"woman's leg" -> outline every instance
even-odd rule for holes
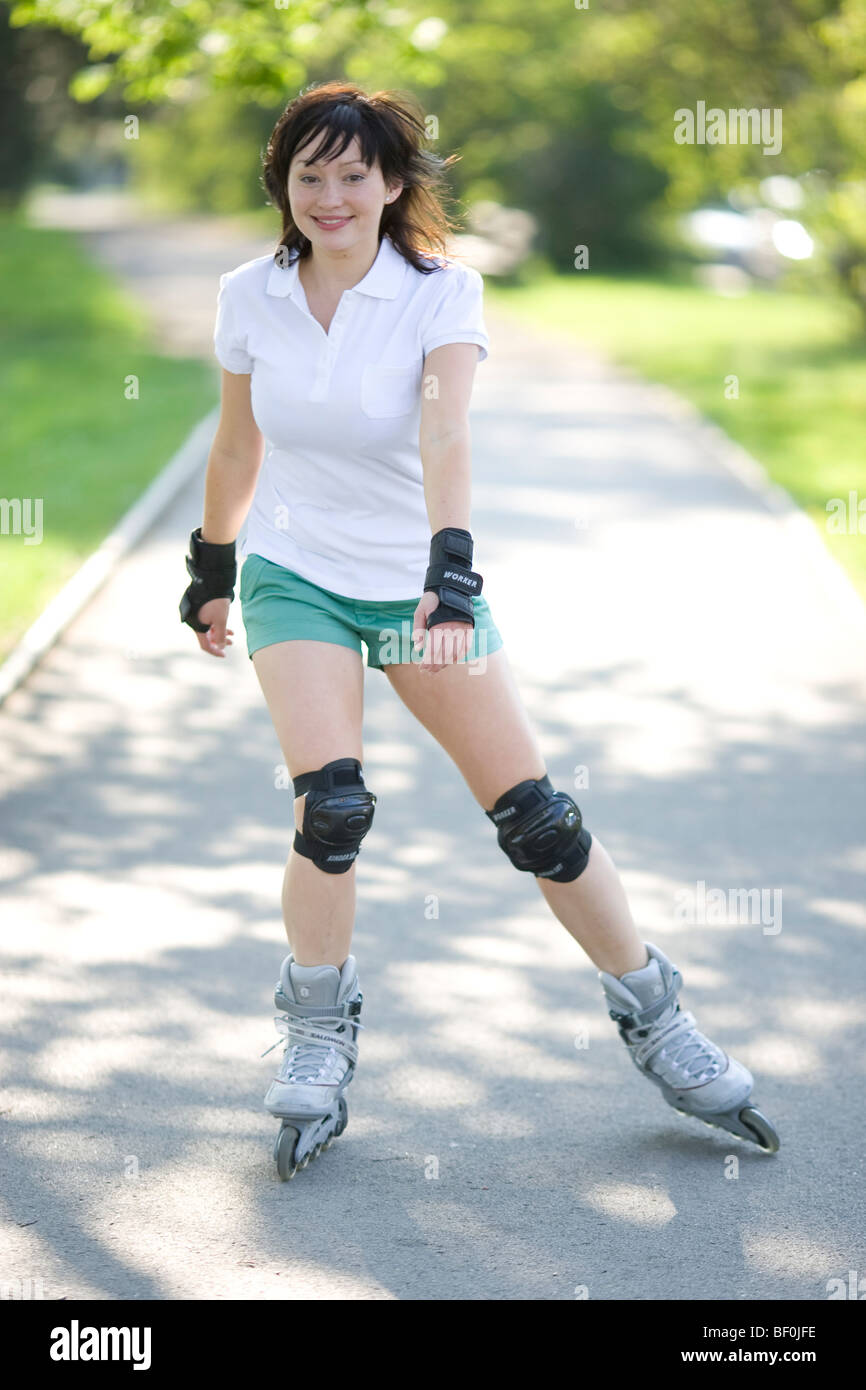
[[[362,731],[364,674],[360,653],[332,642],[301,639],[272,644],[255,651],[252,658],[291,777],[295,778],[341,757],[354,757],[363,763]],[[289,945],[298,964],[305,966],[329,964],[341,969],[349,953],[355,916],[355,862],[346,873],[327,873],[291,848],[283,880],[282,909]],[[295,827],[301,831],[306,797],[294,799]]]
[[[384,667],[389,680],[405,704],[455,761],[475,798],[485,811],[492,809],[499,796],[522,780],[544,776],[546,767],[503,647],[488,655],[483,673],[471,674],[469,664],[457,663],[434,674],[420,674],[417,664],[391,664]],[[608,853],[593,832],[588,864],[573,882],[561,883],[535,878],[550,908],[599,969],[617,975],[646,966],[649,957],[635,926],[620,879]]]

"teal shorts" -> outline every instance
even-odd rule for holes
[[[424,650],[416,651],[412,639],[412,620],[420,598],[397,601],[359,601],[325,590],[292,571],[253,552],[242,563],[239,594],[250,659],[258,649],[279,642],[302,639],[332,642],[362,653],[362,643],[367,646],[367,666],[380,670],[387,664],[421,663]],[[467,654],[460,661],[476,661],[502,646],[502,638],[494,623],[484,595],[474,596],[475,626]]]

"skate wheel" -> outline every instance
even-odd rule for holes
[[[339,1100],[339,1118],[338,1125],[334,1133],[334,1137],[341,1135],[347,1126],[348,1120],[348,1108],[344,1097],[342,1095]]]
[[[740,1122],[754,1135],[756,1141],[760,1148],[769,1153],[778,1152],[780,1145],[779,1135],[769,1120],[756,1108],[752,1106],[746,1106],[739,1113]]]
[[[274,1153],[278,1174],[282,1181],[287,1181],[294,1177],[297,1170],[294,1159],[297,1144],[299,1137],[299,1131],[289,1125],[282,1125],[275,1142]]]

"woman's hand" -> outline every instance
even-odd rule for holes
[[[426,637],[426,646],[418,669],[423,672],[434,673],[461,660],[468,653],[474,629],[472,623],[455,621],[435,625],[428,630],[426,626],[427,618],[438,608],[440,600],[435,591],[429,590],[424,592],[413,616],[413,640],[416,652],[421,651]]]
[[[225,657],[225,647],[232,644],[230,639],[233,635],[233,630],[227,628],[230,600],[226,598],[214,598],[203,604],[196,614],[200,622],[211,624],[207,632],[195,634],[202,650],[218,657]]]

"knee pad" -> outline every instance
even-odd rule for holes
[[[556,882],[568,882],[577,878],[587,865],[592,836],[582,824],[581,812],[568,794],[554,790],[547,774],[542,778],[525,780],[500,796],[492,811],[484,812],[498,828],[498,843],[516,868]]]
[[[377,797],[365,788],[360,761],[350,757],[331,761],[319,770],[303,774],[293,780],[295,796],[306,795],[302,831],[295,831],[293,847],[298,854],[310,859],[325,873],[342,873],[348,871],[358,854],[361,841],[371,826]]]

